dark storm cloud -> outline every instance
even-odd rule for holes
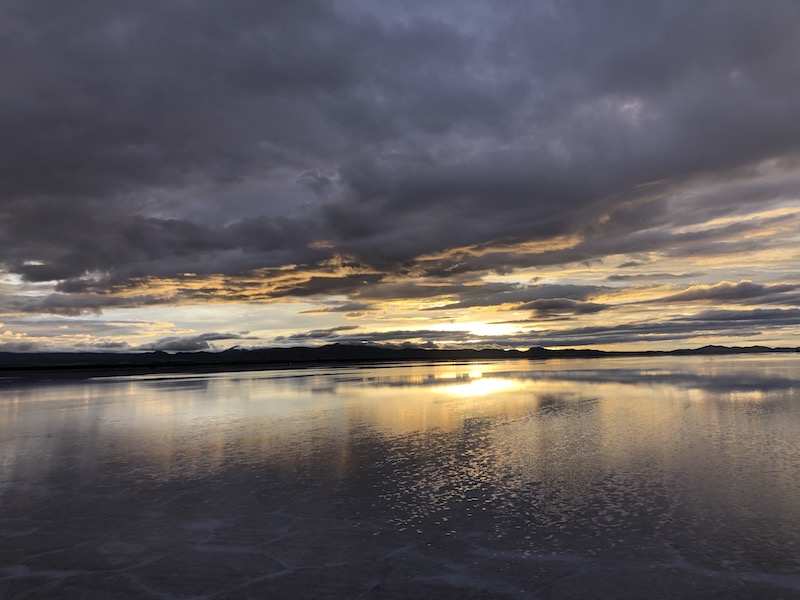
[[[189,352],[207,350],[215,348],[211,342],[220,341],[258,339],[239,334],[229,333],[214,333],[205,333],[193,336],[169,336],[161,338],[152,343],[143,345],[136,349],[141,350],[182,351]]]
[[[314,220],[279,220],[296,198],[252,198],[253,210],[241,207],[227,216],[228,223],[203,223],[204,204],[215,199],[184,196],[176,207],[157,190],[187,190],[183,196],[198,194],[192,186],[199,180],[234,188],[243,177],[266,177],[277,168],[313,164],[325,147],[327,124],[310,117],[302,96],[327,93],[348,78],[345,71],[358,66],[337,59],[341,52],[326,52],[319,46],[349,44],[360,36],[345,25],[339,27],[334,16],[321,4],[308,3],[294,8],[234,2],[225,7],[210,2],[182,5],[149,2],[108,4],[88,1],[66,7],[55,3],[6,2],[2,9],[4,55],[16,57],[6,63],[0,125],[4,135],[0,150],[0,211],[4,246],[1,261],[30,280],[63,279],[96,270],[120,272],[121,277],[179,272],[203,263],[198,257],[234,250],[246,256],[232,256],[215,266],[220,270],[281,264],[302,258]],[[285,254],[273,259],[260,253],[280,248]],[[294,42],[309,36],[303,45]]]
[[[764,285],[744,280],[737,283],[724,281],[713,285],[703,285],[693,286],[679,293],[650,301],[656,303],[689,302],[731,302],[750,301],[767,297],[773,297],[783,293],[795,290],[799,286],[791,284]]]
[[[462,300],[458,302],[432,308],[429,310],[458,309],[483,306],[495,306],[512,303],[515,310],[546,310],[545,305],[549,304],[551,309],[556,310],[556,303],[560,302],[562,310],[568,303],[574,308],[583,303],[586,307],[591,304],[582,302],[595,295],[612,289],[607,287],[592,285],[572,285],[541,284],[528,286],[518,285],[492,293],[491,290],[482,291],[480,286],[474,286],[460,293]]]
[[[610,326],[575,327],[563,329],[546,329],[541,319],[534,320],[540,326],[534,330],[499,336],[476,334],[467,330],[448,331],[425,329],[420,330],[352,331],[359,327],[347,326],[311,331],[275,338],[276,342],[322,343],[407,345],[429,347],[466,346],[503,348],[540,346],[547,347],[600,347],[604,345],[643,342],[658,342],[665,343],[698,340],[702,341],[709,336],[724,336],[732,339],[759,337],[763,331],[779,331],[783,328],[795,328],[800,321],[800,309],[756,309],[752,310],[707,310],[691,316],[667,317],[660,321],[636,321]],[[555,309],[559,301],[546,301]]]
[[[301,297],[313,296],[323,294],[345,294],[356,293],[360,290],[370,289],[381,280],[383,276],[378,274],[352,274],[340,276],[311,276],[307,280],[279,286],[270,295],[274,297],[296,296]]]
[[[535,301],[561,299],[578,303],[598,294],[613,292],[615,288],[593,285],[541,284],[529,285],[513,283],[490,282],[426,281],[422,283],[411,281],[380,281],[376,275],[365,279],[361,274],[337,278],[319,277],[301,285],[304,295],[349,291],[351,296],[359,301],[303,312],[350,312],[366,310],[374,306],[369,303],[390,300],[442,300],[447,303],[423,309],[430,311],[455,310],[479,307],[489,307],[512,304],[518,309],[535,308],[527,304]],[[275,295],[286,295],[285,288],[281,287],[276,290]],[[299,295],[291,286],[292,294]]]
[[[78,348],[88,349],[102,351],[125,351],[133,349],[127,342],[119,341],[97,341],[99,342],[89,343],[77,344]]]
[[[351,197],[333,208],[333,217],[343,228],[354,221],[352,248],[362,249],[381,228],[390,231],[382,253],[388,261],[405,254],[404,242],[426,250],[438,243],[433,231],[447,215],[458,214],[459,227],[448,228],[446,236],[453,245],[489,239],[498,233],[536,237],[544,232],[592,231],[585,226],[595,200],[655,179],[675,179],[731,167],[797,149],[797,127],[784,130],[782,122],[790,116],[783,105],[773,114],[775,94],[795,107],[798,99],[790,80],[794,59],[787,59],[797,42],[783,10],[796,17],[797,9],[789,4],[769,4],[765,15],[759,8],[717,3],[703,5],[675,3],[643,6],[629,3],[572,7],[556,3],[557,19],[514,13],[512,23],[495,42],[495,51],[504,58],[519,57],[512,72],[529,75],[519,94],[504,102],[502,122],[513,132],[513,144],[501,144],[503,128],[495,127],[483,137],[475,133],[466,153],[455,145],[423,153],[401,145],[389,157],[378,153],[351,163],[341,172]],[[616,216],[619,228],[636,230],[664,219],[664,205],[654,202]],[[404,227],[387,227],[399,222],[419,232],[419,241],[402,238]],[[446,133],[459,134],[465,124],[452,118]],[[426,209],[414,214],[406,207]],[[356,222],[355,214],[369,216]]]
[[[745,337],[759,336],[762,331],[778,330],[785,327],[794,328],[800,321],[800,309],[756,309],[752,310],[714,310],[704,311],[693,316],[666,318],[660,321],[634,322],[611,326],[576,327],[563,330],[538,332],[519,335],[515,338],[518,343],[547,346],[597,346],[630,342],[651,341],[672,341],[710,336]]]
[[[288,341],[295,342],[318,341],[339,339],[341,336],[340,332],[345,331],[350,331],[359,328],[356,326],[339,326],[326,329],[319,329],[303,332],[294,333],[288,336],[279,336],[274,339],[280,343]]]
[[[478,251],[460,250],[432,260],[421,259],[416,266],[420,273],[434,276],[461,275],[466,273],[491,271],[506,273],[518,268],[542,267],[573,263],[591,264],[602,261],[604,257],[629,253],[637,253],[657,251],[671,257],[710,257],[735,253],[751,253],[771,247],[775,243],[772,237],[754,235],[765,229],[798,222],[792,215],[767,218],[752,218],[721,226],[701,226],[691,231],[674,231],[669,227],[647,228],[643,231],[631,230],[620,226],[612,219],[600,226],[588,237],[582,239],[574,245],[556,249],[527,252],[508,248],[507,241],[497,245],[487,244]]]
[[[0,351],[5,352],[37,352],[49,349],[47,345],[41,343],[36,341],[24,340],[14,340],[8,341],[4,340],[0,340]]]
[[[321,307],[311,310],[301,311],[300,314],[332,313],[353,313],[374,310],[372,306],[369,304],[361,302],[348,302],[341,304],[334,304],[330,306]]]
[[[108,321],[91,318],[56,315],[51,316],[29,315],[3,317],[4,324],[7,330],[14,332],[25,332],[34,337],[55,337],[63,335],[72,335],[85,338],[90,336],[98,340],[107,339],[122,336],[131,336],[142,335],[149,327],[148,323],[140,321]]]
[[[35,314],[4,315],[0,327],[0,349],[10,351],[81,350],[115,351],[133,349],[130,344],[118,338],[122,337],[135,338],[150,334],[154,325],[141,321],[110,321],[87,317],[64,315],[43,316]]]
[[[467,284],[456,281],[436,280],[421,282],[409,280],[405,281],[389,281],[376,286],[366,287],[359,291],[356,295],[359,299],[374,300],[411,299],[429,299],[441,297],[478,297],[511,293],[519,287],[515,284],[499,283],[488,283],[476,285]]]
[[[631,275],[613,275],[606,277],[607,281],[617,282],[630,281],[646,281],[653,280],[676,279],[681,279],[702,277],[705,273],[701,272],[681,273],[672,273],[658,272],[656,273],[642,273]]]
[[[172,277],[182,273],[240,275],[259,268],[298,265],[313,269],[342,254],[375,272],[364,276],[317,278],[283,287],[274,295],[350,294],[391,274],[420,272],[438,277],[596,259],[613,254],[675,248],[675,254],[739,251],[760,241],[729,241],[736,226],[676,235],[667,229],[674,224],[691,224],[787,196],[800,143],[800,95],[797,91],[799,3],[777,0],[759,2],[689,1],[583,3],[504,0],[496,4],[442,0],[391,7],[359,2],[174,2],[77,0],[67,3],[11,0],[0,6],[0,46],[5,57],[0,115],[0,265],[30,281],[58,281],[67,295],[109,289],[136,278]],[[573,248],[535,253],[493,252],[419,261],[422,255],[501,240],[540,240],[563,234],[581,239]],[[723,190],[674,212],[693,184],[739,180],[738,193]],[[769,182],[755,166],[770,161],[774,173]]]
[[[61,315],[74,316],[90,313],[100,314],[104,309],[138,306],[144,306],[162,303],[165,299],[154,296],[141,296],[129,298],[79,293],[73,294],[59,293],[43,295],[27,296],[10,295],[0,299],[0,310],[9,312],[30,313],[45,313]]]
[[[639,261],[627,261],[617,266],[619,267],[617,268],[624,268],[639,267],[648,264],[647,262]]]
[[[593,314],[610,308],[610,305],[583,301],[566,298],[554,298],[550,299],[542,299],[526,303],[516,308],[523,309],[532,310],[537,318],[547,317],[561,317],[571,315]]]
[[[401,345],[411,340],[416,341],[411,346],[429,345],[438,342],[451,342],[455,343],[479,340],[483,338],[467,331],[415,330],[397,330],[381,332],[338,333],[350,329],[357,329],[357,327],[339,327],[326,330],[317,330],[285,336],[278,336],[274,341],[283,343],[287,341],[304,342],[333,342],[345,344],[384,344]],[[422,340],[421,344],[416,340]]]

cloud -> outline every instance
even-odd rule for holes
[[[237,340],[258,339],[253,337],[248,337],[243,335],[230,333],[205,333],[193,336],[169,336],[161,338],[153,342],[139,346],[136,350],[152,350],[167,351],[190,352],[215,349],[217,347],[211,342],[220,341]]]
[[[590,297],[612,289],[601,286],[592,285],[548,284],[525,285],[517,284],[496,283],[496,284],[454,286],[449,292],[460,297],[460,301],[429,308],[428,310],[446,310],[514,304],[514,310],[536,309],[544,306],[544,301],[564,300],[568,303],[573,301],[573,307]],[[428,288],[420,287],[423,291]]]
[[[48,351],[50,348],[37,341],[25,340],[14,340],[8,341],[4,340],[0,340],[0,352],[13,352],[17,353],[36,352]]]
[[[350,332],[357,327],[341,327],[307,332],[276,340],[281,342],[285,340],[351,344],[365,343],[441,347],[464,345],[479,347],[496,347],[503,348],[541,346],[548,347],[599,347],[615,344],[631,344],[645,342],[671,343],[684,342],[684,346],[690,342],[703,343],[708,337],[723,336],[733,339],[759,337],[762,331],[777,331],[783,328],[794,328],[800,320],[800,309],[755,309],[751,310],[708,310],[689,316],[669,316],[661,320],[633,321],[610,325],[587,326],[547,329],[542,327],[543,322],[537,319],[537,329],[502,335],[482,335],[466,330],[438,330],[434,329],[374,331],[360,330],[356,333]],[[521,325],[527,322],[514,322]]]
[[[0,289],[0,309],[10,313],[80,315],[110,309],[213,302],[337,301],[318,311],[321,317],[358,312],[395,300],[425,300],[431,310],[463,311],[501,305],[523,307],[541,317],[589,317],[607,309],[588,292],[598,281],[629,282],[703,276],[709,286],[729,277],[706,265],[719,257],[786,256],[795,243],[800,168],[800,101],[795,82],[800,4],[778,0],[755,3],[675,0],[604,5],[504,0],[497,6],[475,1],[433,0],[392,5],[351,0],[264,3],[200,0],[187,4],[73,0],[68,8],[53,3],[5,2],[0,9],[6,60],[0,118],[0,274],[26,290]],[[578,265],[599,271],[599,277],[551,279],[540,287],[520,284],[534,270]],[[749,293],[721,288],[681,292],[664,302],[708,302]],[[757,266],[735,274],[757,281]],[[632,271],[609,275],[604,263]],[[517,281],[496,280],[525,270]],[[577,287],[561,292],[543,285]]]
[[[358,326],[338,326],[333,328],[323,329],[319,329],[303,332],[294,333],[288,336],[277,336],[274,341],[283,342],[289,341],[294,342],[301,342],[331,340],[335,340],[341,338],[340,332],[358,329]]]
[[[117,307],[144,306],[161,303],[166,299],[151,295],[127,297],[119,297],[104,295],[73,293],[51,293],[51,294],[31,296],[8,295],[0,300],[0,307],[4,310],[22,313],[46,313],[71,316],[77,316],[91,313],[99,314],[103,309]]]
[[[676,273],[655,272],[653,273],[641,273],[629,275],[619,275],[617,274],[606,277],[607,281],[615,282],[636,281],[661,280],[668,279],[682,279],[695,278],[703,276],[704,272]]]
[[[0,115],[3,131],[3,263],[30,281],[74,279],[90,272],[111,272],[115,281],[142,276],[171,276],[182,271],[236,273],[259,267],[324,261],[333,251],[308,246],[319,239],[366,264],[386,268],[430,252],[508,237],[535,239],[576,232],[587,238],[660,225],[669,217],[663,199],[617,204],[649,181],[682,181],[797,151],[800,127],[792,125],[800,101],[789,83],[798,42],[790,25],[800,14],[792,3],[770,2],[758,8],[720,3],[661,2],[646,11],[553,4],[552,12],[532,10],[527,2],[508,1],[498,14],[484,14],[478,29],[466,12],[446,1],[400,13],[353,3],[306,2],[296,7],[202,1],[180,10],[165,4],[101,5],[91,0],[78,0],[69,11],[15,2],[2,8],[8,53],[16,57],[7,75],[8,96]],[[592,218],[610,214],[616,231],[594,232]],[[217,197],[232,199],[221,223]],[[712,208],[720,211],[726,200],[717,197]],[[769,197],[783,193],[777,184]]]
[[[701,340],[716,336],[757,338],[765,331],[779,331],[783,328],[795,329],[800,317],[800,309],[754,309],[750,310],[711,310],[684,317],[666,317],[659,320],[627,322],[611,326],[584,326],[557,330],[532,332],[516,336],[517,342],[546,346],[584,346],[597,347],[610,344],[628,344],[646,341],[669,342],[694,339]]]
[[[134,349],[127,342],[110,340],[101,340],[87,344],[79,344],[78,347],[98,351],[128,351]]]
[[[551,299],[541,299],[526,303],[516,308],[517,309],[533,310],[536,317],[559,316],[570,315],[593,314],[611,308],[606,304],[587,302],[566,298],[553,298]]]
[[[334,304],[330,306],[321,307],[305,311],[301,311],[301,314],[341,313],[358,313],[373,310],[373,308],[370,304],[362,302],[347,302],[340,304]]]
[[[323,330],[318,330],[296,334],[291,336],[275,338],[277,342],[294,341],[304,341],[349,344],[375,344],[408,345],[415,347],[425,346],[434,347],[443,344],[466,342],[475,342],[483,337],[465,330],[434,330],[422,329],[412,330],[366,331],[355,333],[339,333],[359,328],[346,326]]]
[[[687,302],[738,302],[777,295],[797,289],[799,285],[789,284],[778,284],[768,285],[758,284],[748,280],[743,280],[737,283],[724,281],[711,285],[696,285],[676,294],[652,300],[651,302],[662,303]]]

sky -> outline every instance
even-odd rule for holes
[[[261,2],[253,0],[4,0],[0,10],[0,351],[165,351],[356,343],[436,347],[670,349],[710,344],[799,346],[800,339],[800,4],[794,0],[611,0],[607,1],[455,0]]]

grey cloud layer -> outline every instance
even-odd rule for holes
[[[757,336],[760,331],[788,331],[799,321],[796,279],[777,272],[759,278],[745,259],[761,250],[779,251],[788,238],[763,232],[798,230],[798,214],[759,215],[762,210],[796,203],[800,180],[800,35],[800,4],[791,0],[752,2],[666,0],[597,2],[498,0],[417,0],[389,5],[361,0],[310,0],[302,2],[103,0],[10,0],[0,5],[0,49],[5,59],[0,104],[0,274],[19,275],[24,284],[0,283],[0,315],[19,332],[43,333],[48,323],[28,321],[41,312],[74,317],[106,309],[204,301],[269,301],[289,297],[318,302],[319,319],[376,314],[390,299],[425,300],[431,323],[462,311],[494,307],[526,312],[517,326],[536,328],[507,338],[435,330],[375,332],[330,322],[277,340],[281,343],[448,341],[492,345],[598,345],[640,340],[682,340],[702,335]],[[595,265],[604,260],[620,270],[595,283],[519,284],[479,281],[482,274],[570,264]],[[138,349],[199,350],[251,339],[221,328],[207,333],[164,337]],[[719,274],[710,266],[659,265],[647,253],[671,259],[742,255],[742,272]],[[684,307],[651,322],[629,321],[622,303]],[[114,333],[88,321],[75,330],[98,348],[123,348]],[[624,299],[624,285],[681,282],[649,302]],[[36,344],[22,335],[4,340],[4,348],[33,349]],[[608,314],[615,325],[597,325]]]
[[[614,251],[658,246],[660,240],[645,231],[678,219],[668,208],[671,185],[725,171],[745,181],[761,178],[738,168],[781,157],[787,162],[800,148],[798,68],[800,5],[794,2],[685,2],[535,3],[507,0],[487,12],[485,3],[415,2],[402,11],[358,2],[251,3],[240,0],[190,3],[77,1],[68,3],[13,1],[0,7],[5,68],[0,113],[0,263],[29,280],[65,280],[64,291],[89,283],[101,287],[133,277],[168,276],[184,272],[233,274],[284,264],[314,264],[337,253],[390,272],[428,252],[502,239],[525,240],[576,232],[588,240],[575,251],[542,257],[541,261],[585,260]],[[788,183],[777,182],[736,198],[722,194],[681,213],[680,220],[700,220],[752,202],[783,198]],[[506,268],[513,257],[498,254],[450,265],[428,264],[431,273]],[[658,180],[668,181],[645,193],[635,186]]]
[[[249,340],[256,339],[241,334],[212,332],[193,336],[169,336],[161,338],[152,343],[140,346],[136,350],[152,350],[189,352],[213,349],[215,347],[213,343],[221,341],[226,342],[225,347],[229,346],[231,341],[236,340]]]
[[[658,303],[685,302],[722,302],[733,303],[756,300],[781,302],[787,300],[793,303],[795,299],[786,297],[783,293],[795,290],[799,286],[792,284],[768,285],[757,284],[751,281],[741,281],[737,283],[723,282],[713,285],[693,286],[681,292],[652,301]]]
[[[296,334],[291,340],[299,342],[318,342],[323,337],[325,342],[352,343],[401,344],[410,339],[420,340],[429,345],[457,345],[466,342],[483,346],[506,347],[553,346],[570,347],[580,347],[648,341],[661,342],[687,340],[707,335],[734,338],[759,336],[761,331],[795,327],[800,320],[800,309],[756,309],[752,310],[709,310],[690,317],[678,317],[660,322],[631,322],[609,327],[604,326],[576,327],[558,330],[539,329],[534,331],[504,336],[477,335],[469,331],[414,330],[400,330],[380,332],[342,332],[331,330],[324,332],[314,331]]]

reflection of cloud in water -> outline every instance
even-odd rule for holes
[[[715,568],[760,573],[796,573],[800,533],[800,472],[800,407],[796,401],[795,368],[792,360],[687,359],[668,362],[611,360],[516,363],[445,364],[218,374],[159,380],[134,378],[43,386],[6,386],[0,399],[0,455],[4,459],[0,509],[54,499],[53,520],[44,528],[68,528],[57,494],[80,494],[93,511],[120,502],[113,512],[156,511],[154,500],[167,495],[158,508],[183,523],[237,522],[253,544],[289,543],[287,551],[300,557],[307,547],[330,547],[343,538],[332,517],[341,516],[348,532],[356,524],[381,533],[380,545],[393,536],[413,536],[410,548],[430,548],[438,556],[458,555],[462,564],[511,551],[517,556],[568,555],[614,557],[626,566],[631,559],[669,565],[675,556]],[[288,514],[325,515],[309,524],[297,516],[291,534],[259,539],[259,522],[285,523]],[[737,382],[781,377],[784,389],[742,390]],[[719,379],[716,385],[702,385],[705,376]]]
[[[145,468],[146,477],[201,476],[237,464],[272,462],[290,464],[309,458],[322,446],[333,456],[345,456],[352,432],[368,430],[390,437],[463,431],[468,423],[483,419],[498,424],[521,420],[529,428],[540,428],[560,414],[573,415],[577,407],[594,398],[598,417],[621,424],[638,415],[633,439],[623,430],[612,434],[628,441],[619,455],[636,456],[631,450],[653,438],[665,443],[662,433],[682,422],[681,413],[692,402],[714,423],[713,414],[732,402],[742,405],[750,417],[770,411],[780,414],[797,394],[798,380],[794,357],[738,357],[730,359],[691,358],[625,359],[577,361],[458,363],[424,364],[163,377],[125,378],[42,386],[5,386],[0,411],[6,431],[15,426],[32,429],[46,427],[49,435],[5,438],[16,440],[6,453],[18,461],[33,455],[60,456],[72,437],[91,439],[94,444],[116,444],[133,469]],[[47,472],[46,462],[24,468]],[[588,454],[578,448],[569,448],[569,453]],[[533,435],[541,440],[553,431]]]
[[[766,356],[741,355],[733,357],[625,357],[587,360],[575,359],[536,361],[502,361],[478,363],[448,363],[392,365],[362,369],[360,374],[354,374],[346,368],[344,373],[329,369],[323,376],[327,390],[349,392],[355,387],[364,386],[372,388],[432,388],[457,384],[470,385],[477,379],[513,380],[514,386],[531,388],[531,383],[562,382],[572,387],[581,382],[592,384],[603,383],[637,385],[661,385],[707,391],[713,394],[730,393],[733,398],[754,397],[761,393],[761,399],[767,399],[770,392],[786,392],[800,387],[800,376],[797,372],[798,359],[784,355]],[[299,387],[308,386],[308,381],[303,377],[294,376],[295,384]],[[488,383],[472,386],[476,391],[485,385],[491,394]],[[498,384],[498,388],[505,388],[506,384]]]

